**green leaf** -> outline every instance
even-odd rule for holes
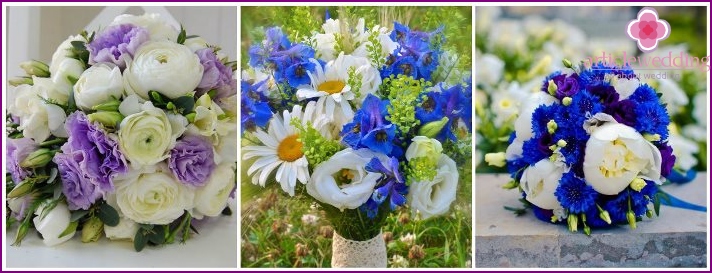
[[[139,229],[136,234],[134,238],[134,249],[138,252],[142,251],[145,247],[148,241],[148,239],[145,235],[143,229]]]
[[[87,215],[90,212],[87,210],[77,210],[71,212],[70,221],[75,222],[73,221],[77,221]]]
[[[78,226],[78,221],[72,221],[74,222],[70,222],[70,223],[67,227],[57,238],[61,238],[75,232]]]
[[[86,50],[85,42],[81,41],[71,41],[71,44],[73,48],[79,51],[83,51]]]
[[[186,40],[189,39],[201,37],[198,35],[188,35],[187,37],[186,35]]]
[[[181,29],[179,35],[177,39],[177,43],[180,44],[184,44],[186,40],[187,37],[186,32],[182,25],[181,24]]]
[[[520,216],[526,213],[526,209],[524,208],[514,208],[512,207],[504,206],[504,209],[510,211],[512,211],[516,216]]]
[[[162,225],[156,225],[152,230],[147,236],[148,241],[156,245],[160,245],[164,243],[166,238],[165,237],[165,231]]]
[[[181,96],[173,101],[173,102],[180,113],[187,113],[192,112],[195,105],[195,101],[193,97],[191,96]]]
[[[99,208],[97,215],[102,222],[107,225],[113,227],[119,224],[119,220],[120,220],[118,213],[114,208],[106,203],[102,203]]]

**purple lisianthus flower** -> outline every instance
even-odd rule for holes
[[[672,170],[675,163],[676,159],[675,155],[673,154],[673,150],[671,146],[670,147],[667,143],[663,143],[665,144],[660,145],[659,150],[662,158],[661,173],[662,176],[665,177],[669,176]]]
[[[101,33],[89,44],[87,48],[90,53],[89,64],[102,63],[113,63],[123,70],[126,66],[126,59],[133,57],[138,48],[149,40],[150,36],[148,31],[144,28],[128,24],[122,24],[108,27]]]
[[[55,156],[53,160],[57,164],[62,182],[62,193],[66,196],[69,209],[72,210],[82,209],[86,210],[97,200],[103,195],[100,190],[92,181],[94,180],[86,170],[87,160],[85,151],[77,150],[78,151],[60,153]],[[63,148],[68,145],[64,144]]]
[[[177,142],[174,148],[171,150],[169,159],[169,168],[178,180],[187,185],[199,187],[206,184],[210,175],[215,168],[214,155],[213,149],[211,143],[199,136],[195,136],[187,135]]]
[[[101,190],[105,192],[109,192],[113,191],[113,178],[120,174],[126,173],[128,169],[128,165],[126,160],[119,148],[117,141],[109,137],[109,135],[97,126],[91,125],[87,133],[88,139],[93,142],[98,152],[103,158],[99,170],[98,185]]]
[[[558,74],[550,79],[555,83],[557,88],[556,90],[555,97],[558,99],[562,99],[565,97],[571,97],[579,92],[579,83],[580,79],[578,75],[576,74],[567,75],[563,74]],[[549,84],[546,80],[542,89],[544,92],[548,92]]]
[[[13,180],[15,183],[19,183],[30,175],[29,171],[21,167],[20,168],[20,163],[31,153],[38,149],[38,145],[30,138],[21,138],[17,139],[8,139],[7,146],[7,156],[8,154],[6,165],[8,172],[10,172]]]
[[[197,95],[199,96],[213,89],[219,89],[234,86],[235,92],[236,94],[236,85],[232,82],[236,82],[232,77],[232,70],[220,61],[212,48],[205,48],[196,51],[195,53],[197,54],[204,69],[203,75],[201,80],[197,87]]]

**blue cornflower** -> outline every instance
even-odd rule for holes
[[[390,157],[385,165],[377,158],[372,158],[370,162],[366,165],[366,171],[370,172],[379,173],[383,175],[376,184],[375,189],[371,197],[361,208],[366,211],[368,217],[373,218],[377,215],[379,206],[388,199],[391,210],[395,210],[399,206],[403,206],[406,201],[405,195],[407,194],[408,188],[402,175],[399,170],[399,161],[394,157]]]
[[[253,85],[246,81],[242,81],[241,84],[241,131],[249,130],[253,130],[257,127],[265,127],[272,116],[272,112],[265,95],[256,90],[266,83],[263,81]]]
[[[634,113],[637,118],[637,121],[633,127],[640,133],[659,134],[662,139],[667,139],[669,134],[668,129],[670,122],[669,116],[665,107],[657,102],[647,102],[645,103],[641,103],[635,106]]]
[[[585,90],[578,93],[572,97],[572,101],[570,106],[566,107],[566,111],[568,112],[568,115],[572,120],[574,124],[582,125],[587,118],[587,114],[588,115],[592,116],[603,111],[604,107],[600,102],[599,98]]]
[[[567,209],[569,213],[575,213],[573,214],[583,213],[593,206],[595,208],[595,203],[598,193],[591,186],[587,185],[584,180],[575,176],[572,172],[568,172],[563,175],[555,192],[557,199],[561,204],[563,208]]]
[[[543,137],[539,137],[537,138],[533,138],[523,142],[523,147],[522,160],[528,165],[533,165],[537,162],[541,160],[549,157],[552,153],[548,148],[549,144],[542,144]],[[551,137],[547,133],[546,136]]]
[[[601,62],[594,64],[588,69],[583,70],[579,75],[582,84],[586,86],[592,86],[599,85],[605,82],[605,77],[610,74],[619,76],[621,78],[635,78],[634,72],[629,65],[621,67],[605,64]]]
[[[548,134],[548,123],[553,120],[559,124],[563,125],[566,121],[559,120],[558,118],[561,114],[561,107],[557,104],[548,105],[543,105],[539,107],[533,112],[532,117],[532,128],[534,136],[540,136]]]
[[[653,101],[657,102],[659,99],[656,92],[653,88],[646,84],[643,84],[639,86],[629,98],[629,99],[638,103],[652,102]]]

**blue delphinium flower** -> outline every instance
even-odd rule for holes
[[[442,27],[432,32],[425,32],[412,30],[408,27],[397,22],[394,22],[394,28],[389,37],[400,46],[390,55],[385,64],[381,69],[381,76],[384,78],[393,75],[409,75],[416,79],[420,79],[431,80],[432,74],[437,68],[442,50],[439,43],[434,43],[434,37],[442,32]]]
[[[388,100],[381,100],[370,93],[363,102],[362,106],[355,114],[354,120],[344,126],[341,133],[343,142],[350,147],[354,149],[365,148],[388,155],[398,156],[402,154],[402,150],[397,143],[396,132],[398,127],[386,120]]]
[[[383,176],[379,179],[371,198],[361,206],[361,209],[366,212],[369,218],[373,218],[377,215],[379,207],[388,199],[391,210],[395,210],[399,206],[403,206],[406,201],[405,195],[407,194],[408,188],[402,175],[399,170],[399,161],[394,157],[390,157],[385,165],[377,158],[373,158],[366,166],[366,170],[370,172],[381,173]]]
[[[246,81],[241,81],[241,130],[244,134],[245,129],[252,130],[258,127],[265,127],[272,116],[272,111],[267,101],[267,97],[261,92],[255,91],[265,84],[265,80],[253,85]]]
[[[592,207],[595,207],[595,203],[598,193],[590,186],[586,184],[584,180],[575,176],[572,172],[568,172],[563,175],[555,192],[557,199],[561,204],[563,208],[567,209],[569,213],[575,213],[573,214],[583,213]]]
[[[314,71],[315,67],[314,63],[310,62],[299,62],[293,64],[286,69],[286,77],[288,82],[291,87],[296,88],[301,85],[307,85],[311,83],[311,81],[307,71]]]
[[[392,73],[396,75],[403,75],[410,76],[414,78],[418,78],[418,68],[416,63],[416,59],[411,56],[406,56],[404,57],[398,58],[392,66]]]
[[[447,123],[435,138],[442,142],[448,139],[454,141],[458,140],[455,132],[461,120],[470,128],[471,124],[471,95],[466,92],[462,85],[456,85],[440,92],[432,91],[427,93],[419,99],[416,105],[416,118],[423,124],[434,121],[440,120],[444,117],[448,118]]]
[[[267,29],[265,40],[260,44],[253,45],[248,51],[250,58],[249,64],[253,67],[258,68],[268,68],[272,70],[274,79],[279,83],[286,82],[292,87],[296,87],[301,84],[308,84],[310,81],[305,71],[313,71],[314,65],[309,62],[309,58],[314,58],[315,53],[314,49],[304,44],[290,42],[285,34],[277,27]]]

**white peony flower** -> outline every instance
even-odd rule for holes
[[[554,193],[565,170],[563,166],[559,166],[547,159],[542,159],[542,160],[533,165],[526,168],[522,174],[520,182],[520,186],[526,194],[526,200],[543,209],[555,209],[561,206]]]
[[[156,41],[168,40],[171,41],[176,41],[180,31],[171,25],[160,16],[160,14],[151,13],[138,16],[136,15],[124,14],[115,18],[111,25],[130,24],[146,28],[150,35],[151,40]]]
[[[98,64],[87,69],[80,77],[73,89],[75,102],[78,108],[85,111],[89,111],[95,106],[112,100],[121,98],[123,91],[123,83],[121,71],[117,66],[112,68],[105,64]]]
[[[662,183],[661,170],[662,157],[659,150],[634,129],[625,125],[613,122],[609,122],[594,129],[586,145],[583,169],[586,182],[598,192],[607,195],[614,195],[624,190],[638,176],[658,183]]]
[[[369,161],[378,155],[367,149],[355,150],[348,148],[333,155],[331,158],[315,167],[311,177],[306,184],[307,193],[319,201],[331,205],[340,209],[354,209],[360,206],[370,198],[374,190],[374,187],[382,175],[378,173],[367,172],[365,168]],[[340,184],[337,179],[342,180],[350,180],[349,182]]]
[[[60,201],[56,206],[43,217],[41,216],[49,203],[45,203],[40,206],[35,213],[37,215],[33,220],[36,230],[42,234],[43,243],[48,246],[54,246],[62,243],[72,238],[76,231],[68,234],[62,237],[59,237],[69,225],[71,216],[70,212],[66,204]]]
[[[52,135],[60,137],[68,137],[64,127],[64,122],[66,118],[66,114],[62,108],[56,105],[45,103],[41,98],[42,94],[39,86],[21,85],[16,87],[13,91],[16,95],[15,99],[10,102],[8,106],[9,113],[20,119],[20,121],[18,129],[23,131],[24,136],[32,139],[37,143],[41,143]]]
[[[409,190],[407,199],[413,212],[419,211],[423,219],[425,219],[447,213],[452,202],[455,201],[459,175],[456,164],[453,160],[446,155],[442,155],[438,162],[437,169],[437,173],[434,179],[430,181],[417,181],[411,184]]]
[[[423,157],[427,157],[433,161],[431,162],[438,162],[442,154],[443,149],[441,143],[437,140],[422,136],[415,136],[406,151],[405,156],[407,160],[411,160],[415,158]]]
[[[193,208],[195,192],[188,188],[174,178],[168,168],[165,164],[159,164],[158,166],[154,165],[144,167],[140,169],[134,170],[127,174],[116,177],[114,181],[116,188],[116,199],[119,210],[128,218],[138,223],[145,224],[159,224],[157,225],[169,224],[184,214],[185,211]]]
[[[219,215],[227,205],[228,199],[235,185],[236,171],[234,162],[227,162],[217,166],[214,170],[205,186],[197,189],[195,193],[195,210],[194,208],[196,218],[201,218],[204,216],[214,217]]]
[[[145,100],[149,99],[149,91],[156,91],[170,98],[175,98],[189,94],[195,90],[202,78],[204,69],[198,56],[191,51],[187,46],[168,41],[150,42],[143,45],[136,53],[133,61],[128,64],[123,76],[127,94],[131,94],[135,93]]]
[[[142,111],[125,117],[120,124],[118,132],[119,144],[121,151],[130,162],[135,165],[151,165],[159,162],[167,158],[167,152],[174,144],[178,136],[173,133],[173,131],[180,128],[172,128],[171,122],[164,111],[153,106],[149,101],[142,105]]]
[[[50,74],[52,75],[56,74],[59,69],[60,65],[66,59],[73,59],[68,56],[71,56],[71,51],[73,48],[71,42],[76,41],[84,41],[84,39],[80,34],[75,36],[69,36],[66,40],[61,43],[53,54],[51,62],[49,68]]]
[[[488,53],[486,54],[479,54],[481,55],[476,61],[476,78],[477,83],[481,83],[489,85],[494,85],[498,83],[502,78],[504,71],[504,62],[496,56]]]

